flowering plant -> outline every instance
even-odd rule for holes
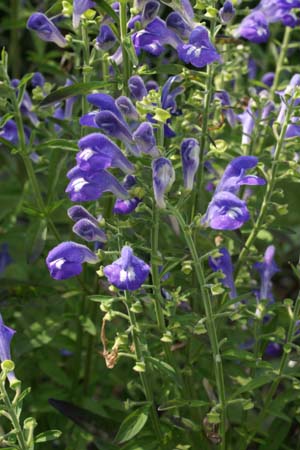
[[[34,3],[14,0],[11,13],[6,7],[0,28],[5,44],[0,61],[0,185],[3,204],[0,219],[0,275],[3,282],[0,312],[0,413],[5,420],[0,448],[30,450],[43,441],[46,449],[205,449],[273,450],[299,448],[299,324],[300,316],[298,231],[300,220],[297,193],[299,179],[299,119],[300,77],[298,67],[300,0],[220,1],[95,0]],[[30,399],[22,403],[29,389],[21,390],[21,381],[32,388]]]

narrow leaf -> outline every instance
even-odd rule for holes
[[[122,423],[116,436],[115,441],[120,444],[128,441],[138,434],[142,429],[146,423],[148,418],[149,410],[149,405],[137,409],[128,416],[125,419]]]
[[[51,430],[44,432],[37,435],[35,439],[35,443],[37,444],[46,442],[51,441],[57,439],[61,436],[62,432],[59,430]]]
[[[109,87],[113,84],[113,81],[107,82],[103,82],[93,81],[95,82],[83,83],[76,83],[70,86],[60,88],[50,94],[41,101],[40,106],[47,106],[49,105],[65,99],[69,97],[80,95],[85,95],[95,90],[100,90]]]

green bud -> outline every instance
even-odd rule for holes
[[[220,414],[214,410],[212,410],[212,411],[208,413],[206,417],[207,417],[208,422],[212,424],[219,424],[220,422]]]
[[[143,309],[142,305],[140,301],[135,301],[137,302],[133,303],[130,309],[133,312],[137,314],[142,312],[143,310]]]
[[[137,362],[133,368],[134,371],[139,372],[144,372],[146,371],[146,367],[144,362]]]
[[[212,295],[218,295],[224,293],[225,290],[224,289],[221,283],[216,284],[211,286],[211,291]]]
[[[218,12],[218,10],[216,8],[209,6],[206,11],[205,16],[206,17],[211,18],[215,18],[217,16]]]
[[[37,423],[35,419],[36,418],[30,417],[29,417],[25,419],[23,424],[23,428],[26,430],[34,429],[37,425]]]
[[[62,14],[66,16],[71,16],[73,12],[73,8],[72,4],[67,1],[63,0],[62,3]]]
[[[166,331],[163,335],[161,339],[160,339],[162,342],[171,343],[173,342],[172,333],[170,331]]]
[[[161,123],[166,123],[167,121],[171,116],[171,114],[167,111],[161,108],[155,108],[155,114],[153,118],[156,120]]]
[[[7,373],[13,371],[15,369],[15,365],[13,361],[9,360],[4,360],[1,364],[1,368],[3,371],[3,372]]]

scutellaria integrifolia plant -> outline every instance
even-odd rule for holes
[[[4,206],[1,216],[2,268],[4,303],[16,323],[30,343],[30,361],[36,359],[41,372],[31,384],[39,390],[33,401],[46,396],[40,387],[49,378],[69,395],[97,410],[101,390],[109,405],[102,416],[109,417],[101,445],[111,447],[118,445],[160,448],[250,449],[258,443],[265,447],[283,415],[279,415],[277,402],[290,392],[285,408],[284,448],[297,448],[296,438],[288,431],[296,428],[293,388],[297,383],[297,322],[299,318],[300,302],[287,280],[297,271],[298,245],[290,229],[297,228],[298,212],[286,217],[291,189],[299,179],[297,140],[299,136],[299,76],[297,72],[296,47],[299,0],[262,0],[246,9],[237,2],[182,1],[160,2],[153,0],[114,3],[73,0],[41,11],[26,11],[28,35],[33,37],[35,51],[20,42],[24,54],[31,55],[30,74],[22,77],[16,71],[18,51],[11,57],[12,77],[8,75],[6,53],[2,52],[1,67],[0,137],[1,155],[0,181],[18,194],[3,198]],[[65,432],[60,446],[98,446],[98,437],[88,423],[89,435],[70,437]],[[90,423],[91,412],[78,411],[76,405],[62,402],[58,409],[86,430],[85,417]],[[46,315],[41,325],[30,318],[32,297],[46,298],[42,308],[35,308],[35,316]],[[16,238],[21,241],[29,227],[24,258],[16,257]],[[13,270],[24,260],[31,262],[27,269]],[[12,279],[22,277],[21,287],[12,287]],[[273,262],[276,248],[276,260],[282,262],[283,271]],[[49,358],[41,356],[49,346]],[[48,397],[57,397],[50,387]],[[27,357],[22,361],[28,372]],[[26,352],[26,341],[19,353]],[[293,267],[284,264],[288,257]]]

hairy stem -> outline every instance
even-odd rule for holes
[[[137,323],[135,314],[131,310],[131,298],[129,292],[125,290],[125,303],[128,314],[129,320],[131,327],[131,333],[136,355],[137,362],[145,363],[146,368],[145,372],[139,372],[141,381],[146,399],[149,403],[151,405],[150,414],[153,429],[159,441],[161,442],[163,441],[163,437],[157,412],[154,401],[153,394],[151,389],[151,385],[148,378],[149,372],[147,365],[144,360],[143,354],[139,337],[139,328]]]
[[[15,408],[12,404],[10,399],[6,391],[5,385],[3,381],[0,381],[0,390],[2,398],[8,413],[11,421],[15,430],[16,435],[20,450],[29,450],[28,446],[27,446],[25,437],[22,429],[20,425],[19,420],[17,416]]]
[[[207,329],[212,351],[215,373],[216,383],[221,412],[220,434],[221,438],[221,449],[226,450],[226,399],[223,368],[222,361],[220,352],[214,316],[210,298],[208,293],[204,286],[205,286],[205,278],[201,260],[198,255],[196,247],[193,239],[191,230],[186,224],[180,212],[175,208],[171,207],[170,209],[178,221],[182,231],[194,263],[194,268],[196,275],[201,297],[203,301],[206,318]]]

